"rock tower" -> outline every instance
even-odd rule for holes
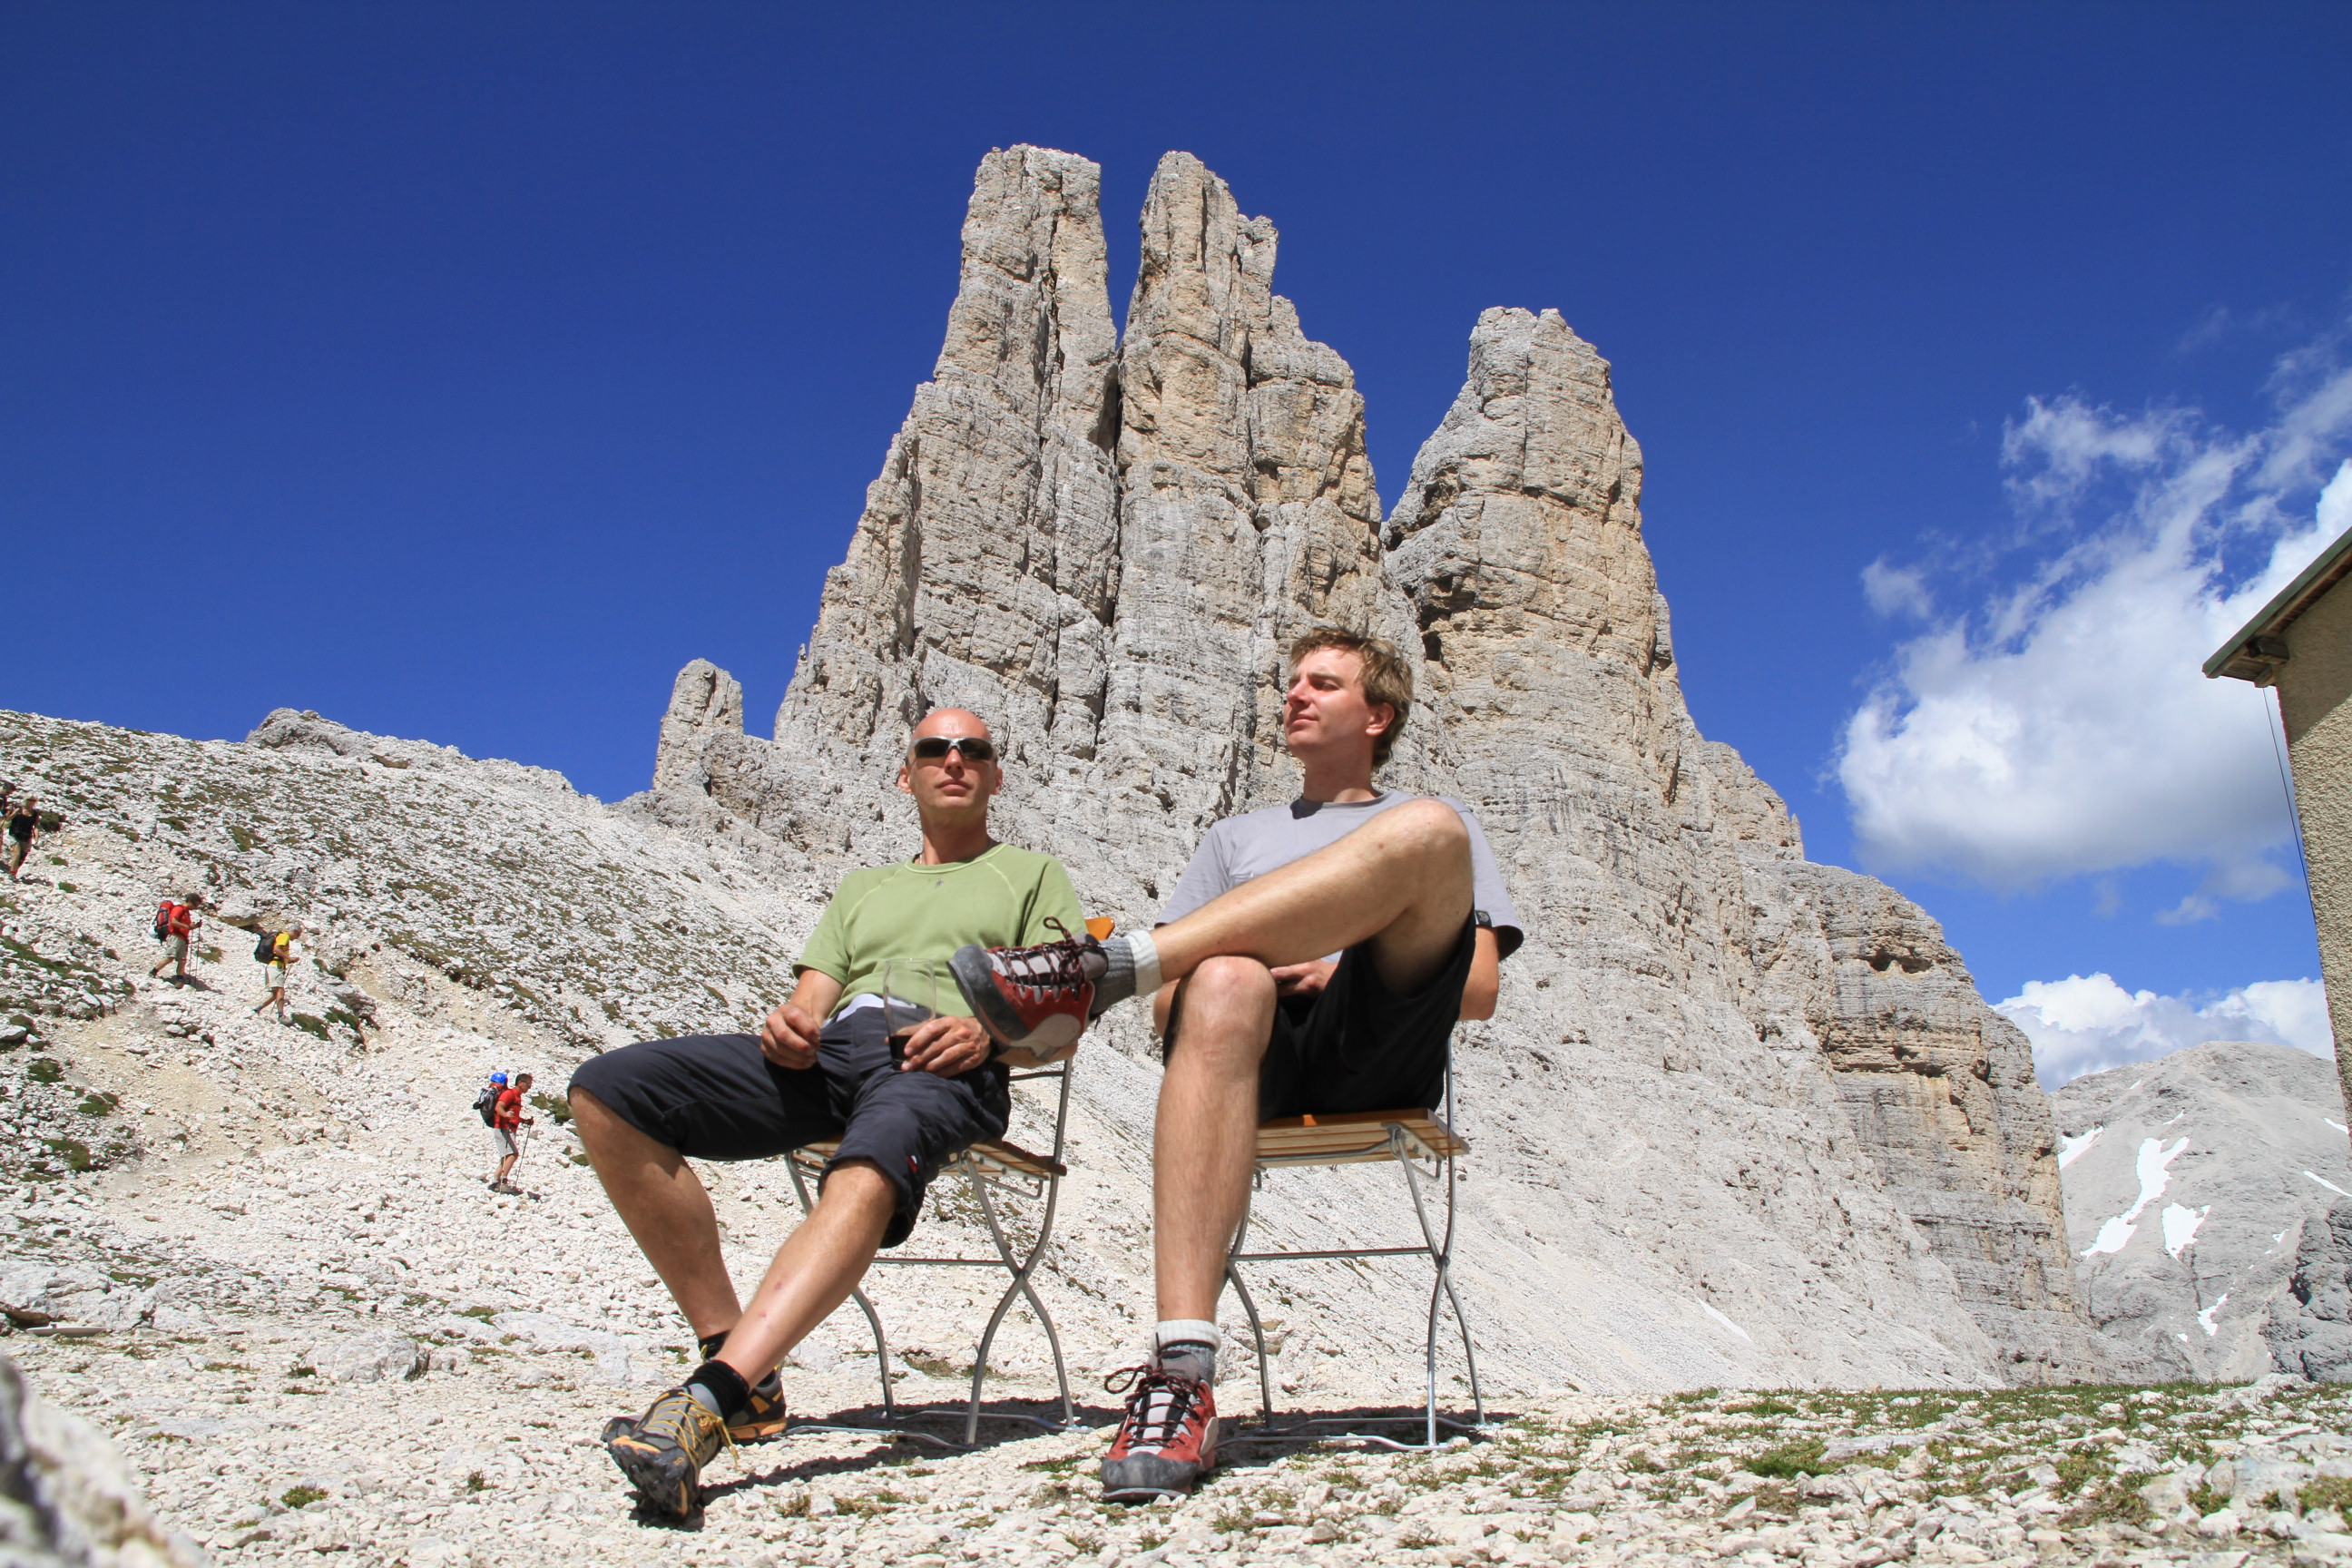
[[[740,686],[707,662],[687,668],[662,725],[651,811],[677,825],[772,835],[830,870],[908,853],[912,816],[880,788],[923,712],[950,703],[984,714],[1008,749],[1002,835],[1062,856],[1091,912],[1148,925],[1204,828],[1221,816],[1287,798],[1296,778],[1279,747],[1277,674],[1288,637],[1317,621],[1370,626],[1415,659],[1418,701],[1384,782],[1465,797],[1489,832],[1528,930],[1491,1024],[1465,1028],[1457,1054],[1458,1121],[1475,1150],[1462,1258],[1484,1345],[1523,1381],[1619,1387],[1749,1382],[2034,1381],[2089,1374],[2094,1352],[2068,1266],[2050,1120],[2022,1035],[1987,1006],[1932,918],[1875,880],[1805,860],[1796,821],[1729,746],[1703,740],[1687,713],[1641,521],[1642,455],[1614,407],[1609,364],[1552,310],[1488,310],[1472,330],[1467,379],[1383,520],[1350,369],[1272,289],[1277,235],[1194,157],[1171,152],[1151,179],[1125,341],[1112,326],[1095,163],[1024,145],[982,161],[963,229],[961,280],[939,361],[890,447],[766,742],[743,732]],[[1097,1156],[1144,1168],[1150,1055],[1139,1015],[1098,1030],[1108,1064],[1078,1091],[1134,1142]],[[1278,1230],[1310,1217],[1268,1199],[1258,1224]]]

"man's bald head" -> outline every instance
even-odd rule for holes
[[[933,710],[915,727],[913,738],[939,735],[971,736],[993,739],[985,721],[970,710],[953,708]]]

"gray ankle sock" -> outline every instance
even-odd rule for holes
[[[1102,943],[1102,953],[1107,964],[1104,973],[1095,981],[1095,995],[1091,1012],[1097,1016],[1110,1007],[1140,993],[1157,992],[1160,984],[1160,968],[1157,948],[1148,932],[1136,932],[1127,936],[1111,938]]]
[[[1159,1364],[1162,1370],[1205,1384],[1213,1384],[1215,1379],[1217,1351],[1213,1345],[1193,1342],[1175,1342],[1163,1346],[1159,1353]]]
[[[1213,1384],[1221,1333],[1214,1322],[1204,1320],[1169,1320],[1157,1324],[1151,1337],[1151,1360],[1155,1367],[1206,1384]]]

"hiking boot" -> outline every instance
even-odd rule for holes
[[[1108,1392],[1129,1392],[1119,1431],[1100,1468],[1106,1501],[1136,1502],[1187,1496],[1214,1466],[1219,1427],[1211,1390],[1205,1383],[1159,1368],[1135,1367],[1113,1374],[1103,1385]]]
[[[962,947],[950,960],[950,969],[966,1000],[986,1029],[1000,1043],[1045,1061],[1076,1040],[1090,1019],[1096,980],[1108,964],[1101,943],[1089,934],[1027,946],[983,949],[975,943]]]
[[[739,1444],[765,1440],[782,1436],[788,1424],[786,1402],[778,1373],[772,1371],[768,1377],[751,1387],[750,1404],[727,1424],[727,1437]]]
[[[615,1419],[606,1426],[602,1437],[611,1456],[651,1509],[674,1519],[685,1519],[699,1502],[699,1471],[729,1441],[724,1421],[694,1397],[684,1385],[665,1392],[638,1420]]]

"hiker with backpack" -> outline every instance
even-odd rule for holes
[[[191,893],[185,902],[166,899],[158,908],[153,927],[155,939],[165,943],[165,957],[151,970],[151,977],[160,977],[163,969],[176,965],[173,978],[175,982],[187,980],[187,959],[193,936],[200,923],[194,918],[192,906],[196,895]]]
[[[294,940],[302,933],[299,923],[285,931],[258,930],[254,957],[265,965],[269,984],[268,994],[250,1009],[256,1016],[274,1004],[280,1025],[287,1023],[287,998],[286,988]]]
[[[530,1072],[518,1073],[511,1084],[498,1094],[493,1104],[490,1120],[493,1151],[500,1162],[489,1184],[491,1192],[517,1195],[520,1191],[509,1179],[521,1153],[516,1137],[520,1126],[535,1124],[535,1120],[522,1115],[527,1094],[534,1079]]]
[[[8,874],[12,882],[17,880],[21,868],[40,830],[40,814],[37,796],[29,794],[6,814],[5,823],[8,840]]]

